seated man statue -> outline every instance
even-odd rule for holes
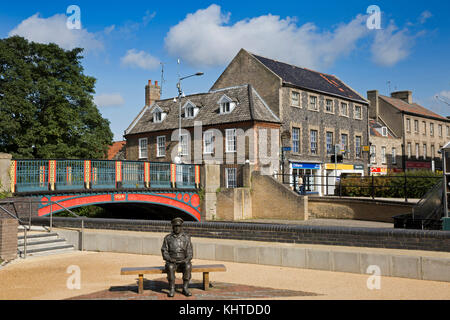
[[[169,291],[168,296],[173,298],[175,291],[175,272],[183,272],[183,289],[182,293],[186,296],[190,296],[192,295],[188,288],[191,277],[191,272],[192,266],[191,261],[193,257],[193,251],[190,236],[182,232],[182,225],[184,221],[180,218],[176,217],[171,221],[173,232],[165,236],[161,250],[163,258],[166,262],[165,267],[169,284]]]

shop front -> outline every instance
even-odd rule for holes
[[[318,163],[291,162],[290,163],[290,177],[291,181],[290,182],[292,186],[294,177],[295,176],[300,176],[303,178],[303,182],[305,189],[306,194],[320,194],[320,187],[322,179],[320,175],[321,173],[321,165],[322,164]]]
[[[339,184],[341,178],[348,176],[364,176],[364,165],[358,164],[342,164],[326,163],[325,166],[326,177],[325,182],[323,188],[323,194],[328,195],[334,195],[335,191]]]
[[[432,169],[432,165],[431,162],[419,161],[406,161],[406,169],[409,170],[430,170]]]

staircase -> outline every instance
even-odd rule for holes
[[[67,243],[65,239],[60,237],[57,233],[53,232],[48,232],[47,228],[41,227],[32,226],[30,230],[27,231],[27,240],[26,257],[33,256],[39,256],[71,252],[75,250],[73,245]],[[19,226],[18,247],[18,257],[25,258],[25,239],[24,235],[23,226]]]

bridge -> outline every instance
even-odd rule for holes
[[[12,160],[10,173],[11,181],[11,190],[15,197],[31,197],[39,200],[38,211],[38,216],[44,216],[70,209],[89,205],[112,206],[123,208],[138,207],[147,207],[152,213],[162,209],[174,215],[182,216],[186,220],[201,221],[201,208],[199,191],[200,185],[200,165],[164,163],[159,162],[99,160]]]

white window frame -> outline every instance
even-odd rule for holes
[[[434,123],[430,123],[430,136],[434,136]]]
[[[292,127],[292,152],[295,153],[300,153],[300,128],[298,127]],[[296,133],[298,134],[295,134]]]
[[[412,155],[412,146],[411,142],[408,142],[407,145],[407,155],[408,159],[410,159]]]
[[[435,157],[435,146],[433,145],[431,145],[430,149],[431,155],[430,155],[432,159]]]
[[[318,102],[318,97],[315,95],[309,95],[308,104],[308,109],[314,111],[319,111]],[[312,103],[314,100],[314,104]]]
[[[344,133],[345,134],[341,134],[341,149],[344,150],[344,157],[347,158],[349,157],[348,146],[349,148],[348,134]],[[344,145],[344,135],[345,137],[345,141],[346,143]]]
[[[300,93],[296,91],[292,91],[291,94],[291,106],[298,107],[300,107]],[[297,96],[297,100],[294,99],[295,94]]]
[[[427,157],[427,145],[425,144],[423,144],[423,159],[425,160]]]
[[[213,154],[214,152],[214,132],[210,131],[205,131],[203,135],[203,146],[204,154]],[[209,143],[209,144],[207,143],[208,141]]]
[[[165,150],[166,136],[157,136],[157,141],[156,145],[157,157],[165,157]]]
[[[418,120],[414,120],[414,131],[415,133],[419,133],[419,122]]]
[[[311,131],[310,129],[310,151],[312,155],[317,155],[318,153],[318,146],[317,142],[318,136],[318,130],[316,130],[312,129]]]
[[[354,119],[361,120],[362,120],[362,106],[360,105],[355,105],[354,108]],[[359,116],[357,116],[358,114],[356,111],[358,107],[360,111],[359,114]]]
[[[334,113],[334,103],[333,99],[326,99],[325,102],[325,112],[330,113]],[[328,106],[331,106],[331,110],[328,110]],[[331,104],[328,104],[328,102],[331,102]]]
[[[362,158],[361,157],[361,147],[362,137],[360,136],[355,136],[355,157],[358,159]],[[359,141],[359,146],[358,143],[358,139]]]
[[[427,129],[425,128],[427,128],[426,121],[422,121],[423,127],[423,135],[427,135],[426,134]]]
[[[139,142],[138,140],[139,145],[138,147],[139,159],[147,159],[148,157],[148,138],[139,138]],[[143,144],[145,140],[145,146],[144,148]]]
[[[341,102],[340,105],[340,115],[346,117],[350,116],[349,115],[348,104],[347,102]],[[343,111],[343,105],[347,106],[346,107],[345,109],[346,111],[345,113],[341,112]]]
[[[162,121],[162,112],[157,111],[153,113],[153,122],[156,123],[161,123]]]
[[[186,133],[180,135],[181,141],[179,142],[181,147],[181,151],[180,155],[183,156],[188,156],[189,154],[189,145],[188,136],[190,136]]]
[[[226,188],[236,188],[237,186],[237,169],[235,168],[225,168]],[[230,179],[230,178],[234,178],[235,179]],[[229,182],[231,181],[232,183]]]
[[[439,137],[442,137],[443,132],[442,131],[442,126],[440,123],[438,126],[438,131]]]
[[[420,157],[420,153],[419,155],[420,151],[420,147],[419,143],[416,143],[415,146],[416,159],[419,159]]]
[[[232,129],[226,129],[226,137],[225,141],[226,145],[226,152],[228,153],[232,153],[236,152],[237,148],[237,140],[236,129],[234,128]]]
[[[386,164],[387,162],[386,152],[386,148],[387,147],[383,146],[381,148],[381,156],[382,164]]]
[[[406,118],[406,130],[407,132],[411,132],[411,120],[410,118]]]
[[[326,134],[326,146],[327,154],[334,154],[334,146],[333,148],[334,142],[333,143],[334,138],[334,133],[331,131],[327,131]],[[330,139],[328,138],[331,138],[331,141],[329,141]],[[328,135],[331,134],[331,136]]]

